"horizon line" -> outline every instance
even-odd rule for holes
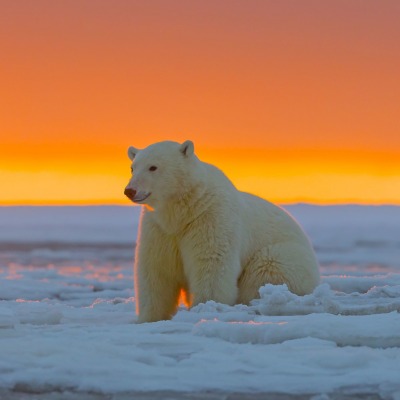
[[[139,207],[142,205],[136,204],[131,204],[124,202],[81,202],[77,201],[73,202],[63,202],[10,202],[0,203],[0,208],[15,207],[93,207]],[[392,201],[374,202],[365,202],[353,200],[345,201],[327,201],[321,202],[309,200],[300,200],[296,201],[272,201],[272,203],[281,206],[287,206],[304,205],[320,207],[344,206],[377,207],[400,207],[400,201],[396,202]]]

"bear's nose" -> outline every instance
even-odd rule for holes
[[[130,188],[126,188],[124,191],[124,194],[131,200],[135,197],[136,193],[136,190],[134,190]]]

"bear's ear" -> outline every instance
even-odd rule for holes
[[[139,149],[134,148],[136,147],[130,146],[128,149],[128,155],[129,159],[133,161],[139,151]]]
[[[193,154],[194,152],[194,145],[192,141],[188,140],[181,144],[180,149],[181,153],[185,156],[187,157]]]

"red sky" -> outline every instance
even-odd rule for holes
[[[122,193],[129,176],[128,146],[142,147],[160,140],[193,140],[202,159],[215,163],[225,171],[239,188],[278,202],[310,201],[320,203],[400,203],[400,3],[396,1],[252,1],[84,1],[20,0],[0,3],[0,89],[0,179],[3,183],[0,204],[126,203]]]

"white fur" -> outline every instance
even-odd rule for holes
[[[182,144],[171,142],[156,143],[142,150],[130,148],[129,155],[132,160],[133,175],[127,187],[148,196],[141,204],[145,204],[141,216],[135,262],[135,289],[139,322],[147,322],[170,319],[176,312],[181,290],[185,291],[188,304],[194,305],[211,300],[228,304],[242,303],[247,304],[258,295],[258,289],[266,283],[287,284],[292,292],[302,295],[312,292],[319,281],[319,269],[314,253],[307,237],[293,218],[280,208],[260,198],[237,190],[225,175],[216,167],[199,160],[194,153],[193,143],[188,141]],[[151,172],[150,166],[158,167]]]

